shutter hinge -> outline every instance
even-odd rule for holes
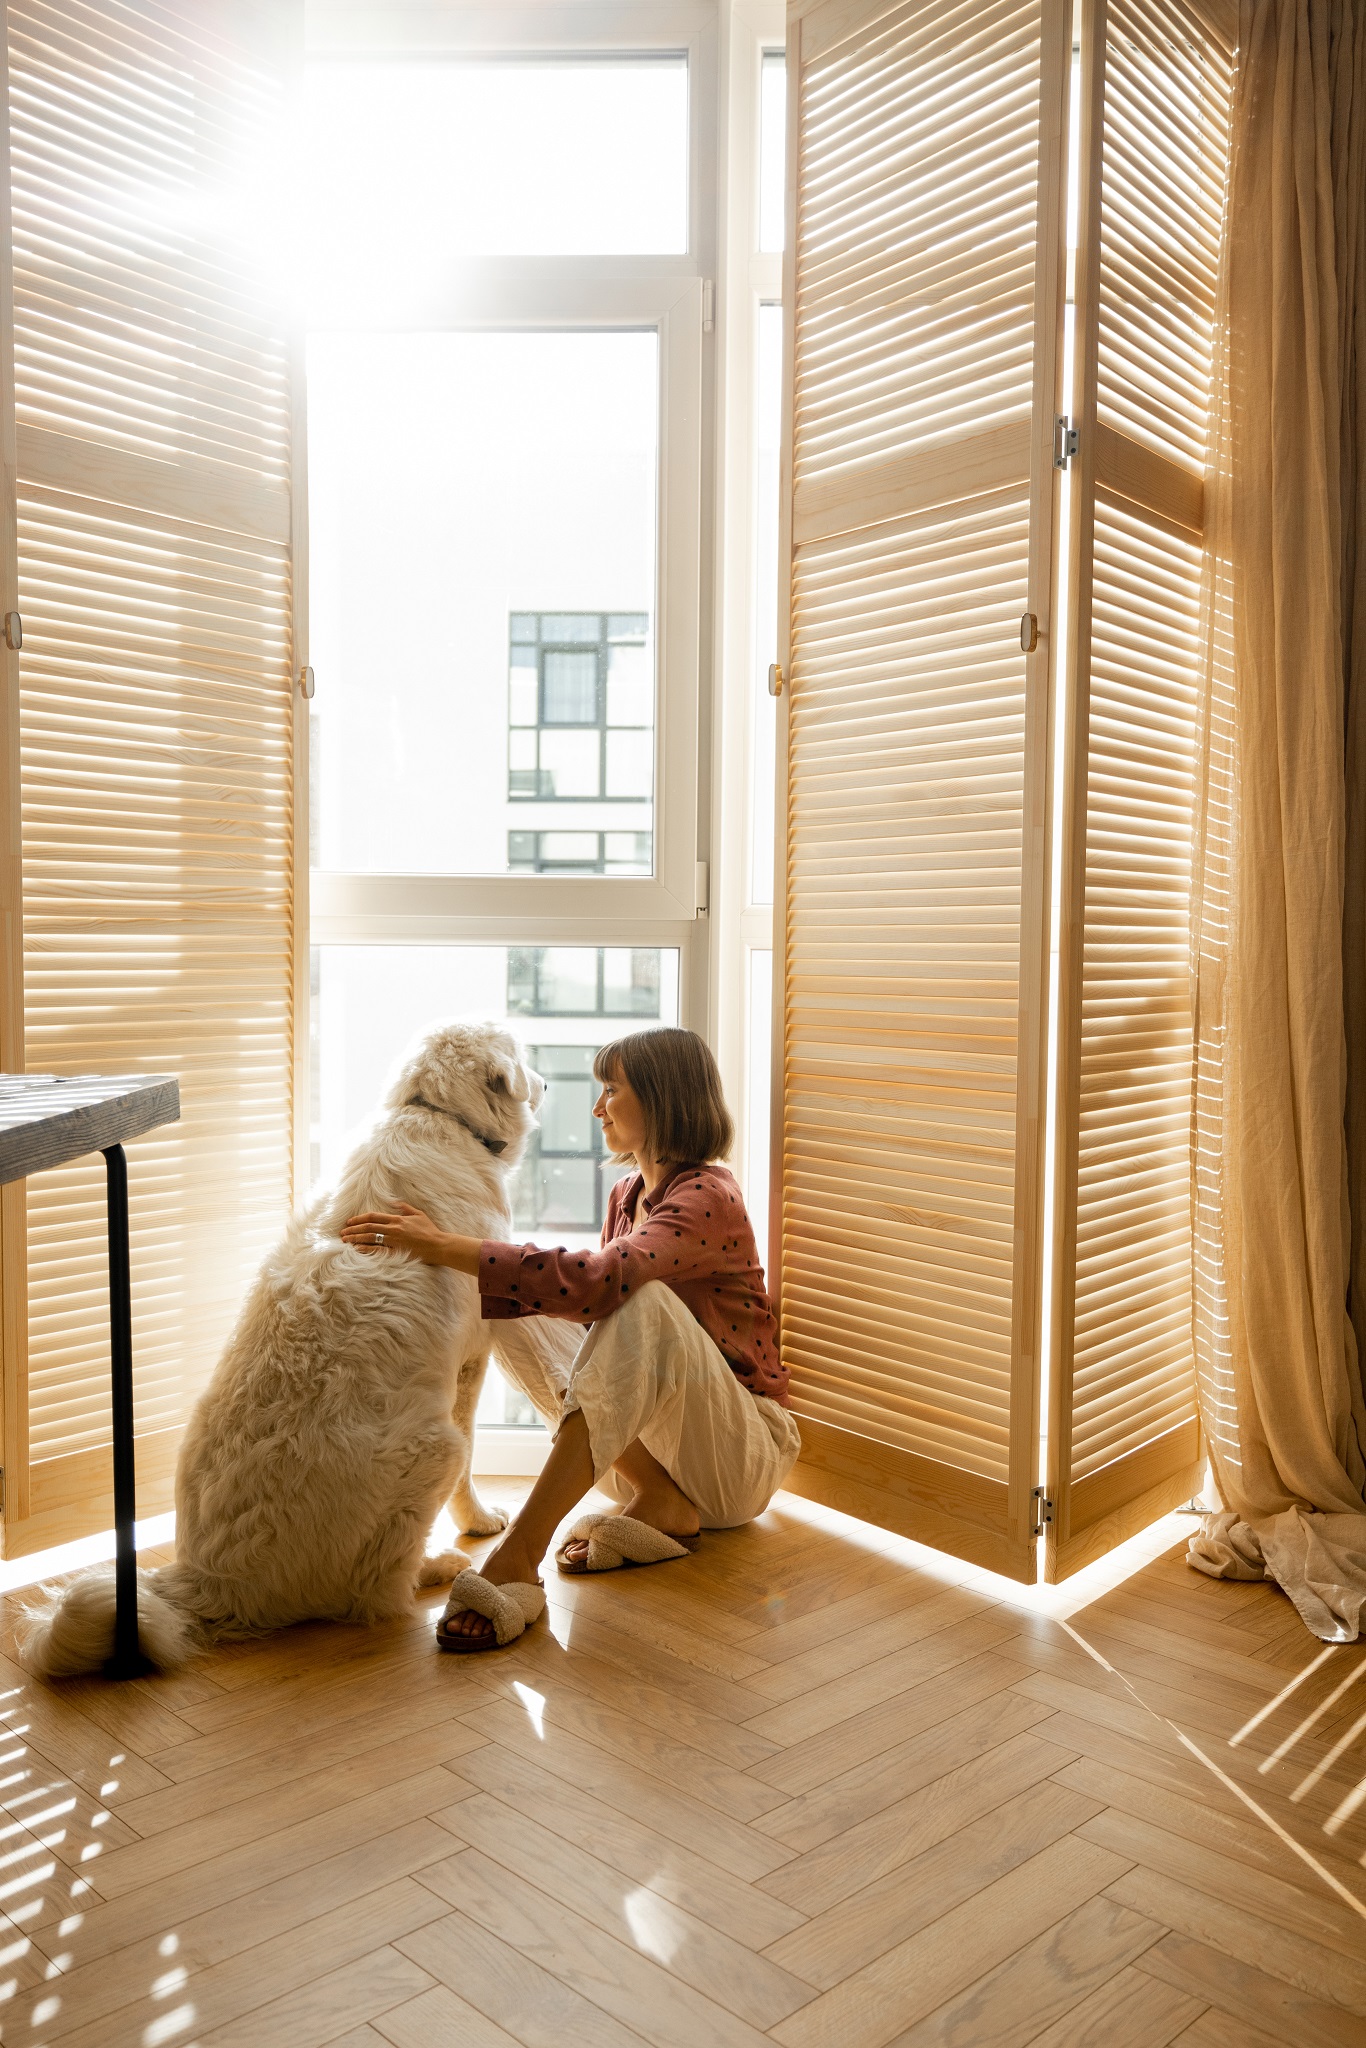
[[[313,667],[305,664],[299,671],[298,683],[301,695],[307,700],[311,700],[315,693],[315,677]]]
[[[1079,452],[1079,428],[1070,424],[1068,416],[1062,415],[1055,419],[1054,458],[1054,468],[1063,469]]]
[[[1032,1490],[1032,1498],[1034,1506],[1034,1518],[1032,1535],[1037,1537],[1047,1525],[1053,1522],[1053,1501],[1047,1497],[1044,1487],[1037,1487]]]
[[[696,862],[695,907],[697,916],[707,915],[709,908],[709,863],[701,860]]]
[[[0,1516],[3,1516],[5,1509],[5,1479],[4,1468],[0,1466]]]
[[[715,284],[713,279],[704,279],[702,283],[702,324],[703,332],[709,333],[713,331],[715,323]]]
[[[18,651],[22,648],[23,638],[22,616],[17,610],[4,613],[4,635],[5,645],[12,651]]]
[[[784,685],[784,675],[781,665],[775,662],[770,665],[768,671],[768,693],[775,698],[781,695]]]

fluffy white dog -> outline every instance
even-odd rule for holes
[[[373,1127],[349,1159],[338,1183],[296,1216],[259,1275],[218,1365],[188,1424],[176,1471],[177,1562],[140,1578],[139,1623],[143,1652],[163,1668],[175,1667],[216,1637],[252,1635],[313,1618],[371,1622],[410,1610],[414,1587],[447,1581],[469,1561],[460,1552],[423,1556],[432,1521],[448,1499],[458,1529],[480,1535],[499,1531],[507,1516],[481,1507],[469,1482],[474,1416],[489,1351],[474,1279],[400,1255],[362,1253],[343,1246],[337,1233],[348,1216],[409,1202],[448,1231],[506,1240],[512,1231],[506,1190],[545,1089],[510,1036],[495,1026],[453,1024],[431,1031],[404,1060]],[[46,1678],[96,1671],[113,1649],[113,1570],[104,1568],[79,1577],[27,1616],[19,1652],[28,1671]]]

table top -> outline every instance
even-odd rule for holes
[[[87,1075],[73,1076],[0,1074],[0,1185],[44,1169],[60,1166],[93,1151],[100,1151],[180,1118],[179,1079],[168,1075]]]

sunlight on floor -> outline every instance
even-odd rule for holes
[[[1058,1585],[1020,1583],[797,1496],[783,1493],[776,1500],[784,1514],[835,1534],[853,1546],[883,1553],[947,1584],[969,1588],[1021,1611],[1060,1620],[1075,1614],[1146,1567],[1154,1559],[1196,1531],[1197,1518],[1191,1514],[1171,1513]]]
[[[538,1739],[544,1741],[544,1726],[545,1696],[519,1681],[513,1681],[512,1688],[524,1707],[530,1722]]]
[[[1168,1727],[1188,1753],[1225,1786],[1248,1812],[1359,1915],[1366,1919],[1366,1908],[1320,1861],[1220,1766],[1209,1738],[1194,1739],[1145,1697],[1145,1685],[1117,1667],[1083,1632],[1086,1610],[1191,1536],[1198,1525],[1194,1515],[1173,1512],[1059,1585],[1023,1585],[798,1497],[783,1494],[772,1509],[834,1534],[853,1547],[879,1552],[947,1585],[970,1589],[1015,1610],[1057,1623],[1080,1650],[1122,1682],[1136,1703]],[[1284,1761],[1366,1671],[1366,1660],[1355,1660],[1338,1685],[1301,1720],[1257,1767],[1262,1776]],[[1276,1713],[1339,1647],[1321,1649],[1306,1632],[1304,1666],[1259,1713],[1227,1741],[1231,1749]],[[1287,1796],[1298,1806],[1366,1730],[1363,1713]],[[1320,1826],[1327,1836],[1339,1831],[1366,1799],[1366,1776]]]
[[[16,1591],[94,1564],[111,1561],[115,1553],[115,1537],[112,1529],[59,1547],[0,1562],[0,1593]],[[174,1539],[175,1515],[170,1512],[135,1523],[135,1541],[139,1549],[166,1544]]]
[[[970,1587],[1021,1610],[1060,1619],[1072,1615],[1146,1566],[1155,1557],[1195,1530],[1195,1519],[1191,1515],[1170,1514],[1058,1586],[1026,1586],[795,1495],[780,1494],[781,1513],[837,1535],[854,1547],[883,1552],[948,1583]],[[0,1593],[16,1591],[86,1566],[113,1560],[114,1536],[112,1529],[63,1546],[0,1563]],[[174,1541],[175,1514],[169,1512],[135,1524],[138,1549],[166,1545]],[[435,1550],[459,1546],[462,1540],[444,1509],[434,1525],[430,1547]],[[500,1490],[500,1475],[480,1475],[480,1482],[495,1500]]]
[[[657,1893],[643,1886],[638,1886],[627,1894],[623,1901],[623,1911],[637,1949],[667,1966],[673,1959],[679,1948],[681,1939],[677,1915]]]

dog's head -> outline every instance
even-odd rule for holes
[[[385,1106],[394,1110],[417,1101],[461,1121],[506,1165],[515,1163],[534,1124],[546,1088],[542,1078],[527,1066],[517,1040],[497,1025],[455,1022],[431,1028],[406,1054],[385,1097]]]

